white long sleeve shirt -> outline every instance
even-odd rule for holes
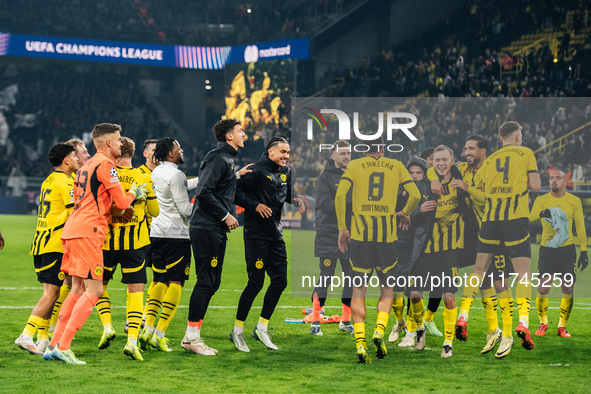
[[[178,165],[171,162],[165,161],[156,167],[152,173],[152,178],[155,192],[160,209],[160,214],[153,219],[150,233],[150,237],[161,238],[189,239],[189,231],[187,223],[187,218],[191,213],[193,208],[187,191],[197,186],[198,178],[194,178],[188,181],[184,173],[178,169]]]

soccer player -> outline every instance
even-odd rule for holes
[[[178,165],[184,163],[183,150],[178,142],[170,137],[159,139],[155,147],[154,157],[160,164],[152,171],[152,180],[159,207],[159,215],[153,219],[150,232],[153,278],[154,284],[150,286],[147,296],[146,317],[145,325],[138,340],[141,349],[146,350],[149,345],[158,350],[166,352],[173,351],[168,346],[169,339],[165,337],[166,331],[177,309],[184,283],[189,276],[191,257],[191,245],[187,220],[193,207],[187,191],[197,186],[198,178],[188,180],[183,172],[178,169]],[[161,307],[162,310],[158,324],[155,328],[156,318]]]
[[[350,267],[346,254],[341,253],[338,247],[338,230],[335,206],[335,196],[339,181],[345,170],[351,158],[350,144],[344,140],[339,140],[333,144],[335,148],[325,166],[317,181],[316,210],[316,232],[314,246],[315,257],[319,257],[320,277],[312,295],[313,309],[313,320],[310,327],[312,335],[322,335],[320,324],[320,314],[327,297],[327,285],[335,271],[338,259],[344,276],[350,277]],[[339,324],[339,330],[353,334],[353,326],[351,322],[351,287],[343,285],[342,296],[342,318]],[[347,227],[350,228],[350,222]]]
[[[475,175],[485,161],[488,150],[488,141],[478,134],[467,137],[464,148],[464,154],[466,161],[457,165],[457,171],[454,175],[456,168],[452,168],[452,174],[456,178],[449,185],[469,193],[472,210],[466,210],[464,217],[464,249],[460,251],[459,268],[473,265],[477,255],[478,234],[482,221],[485,206],[484,189],[475,185]],[[507,285],[508,281],[503,281],[501,275],[505,275],[510,271],[507,265],[511,265],[509,258],[503,254],[492,257],[495,263],[490,265],[486,278],[493,278],[492,284],[488,279],[483,281],[480,289],[482,297],[482,301],[489,327],[486,344],[480,354],[485,354],[491,351],[501,340],[502,332],[499,328],[497,316],[498,299],[497,294],[501,297],[501,307],[503,324],[511,331],[513,305],[509,287]],[[461,309],[459,321],[456,325],[456,338],[463,341],[467,340],[467,334],[466,330],[469,310]],[[436,194],[441,194],[442,187],[436,174],[432,174],[430,169],[428,173],[433,185]],[[472,305],[464,302],[464,307]],[[426,320],[429,311],[425,315]]]
[[[144,141],[143,148],[143,155],[145,159],[145,163],[138,167],[139,171],[151,177],[152,172],[159,163],[154,158],[154,153],[156,145],[158,141],[157,139],[149,139]],[[151,244],[149,244],[144,247],[146,262],[146,267],[152,268],[153,264],[151,249]],[[147,298],[142,320],[142,327],[144,325],[148,311],[149,297]],[[149,235],[151,227],[152,218],[148,211],[146,211],[147,226]],[[148,294],[153,293],[153,288],[157,282],[152,281],[148,290]],[[128,333],[128,321],[126,321],[125,332]]]
[[[103,286],[105,295],[100,300],[106,297],[108,283],[112,278],[118,264],[121,265],[122,278],[121,282],[127,285],[127,320],[129,321],[128,340],[124,348],[124,353],[134,359],[143,361],[137,342],[143,311],[143,292],[146,281],[145,250],[150,243],[147,221],[147,212],[152,218],[159,215],[159,207],[153,189],[151,177],[132,167],[132,160],[135,150],[135,143],[127,137],[121,137],[121,155],[116,161],[119,179],[125,191],[130,189],[133,184],[147,184],[146,200],[137,199],[132,206],[131,215],[125,215],[125,211],[110,215],[103,251],[104,265]],[[97,302],[97,310],[104,326],[103,334],[98,349],[103,349],[109,346],[109,342],[115,337],[115,331],[112,326],[110,307],[110,302],[104,302],[104,307],[100,309]],[[117,206],[112,209],[118,211]]]
[[[418,278],[411,287],[411,311],[413,319],[418,325],[415,348],[422,351],[425,347],[425,328],[423,324],[422,307],[422,291],[429,290],[436,296],[443,295],[445,308],[443,313],[444,327],[445,331],[441,357],[451,357],[455,323],[457,318],[457,309],[455,299],[457,288],[451,279],[458,276],[458,269],[460,253],[464,246],[464,225],[463,214],[466,210],[464,200],[467,196],[460,190],[450,185],[453,180],[451,169],[454,163],[453,152],[448,146],[440,145],[434,150],[433,157],[434,168],[441,177],[444,192],[437,200],[427,201],[421,205],[420,212],[426,214],[420,219],[421,225],[415,230],[415,239],[422,239],[420,248],[416,258],[413,252],[411,276]],[[429,278],[441,278],[441,285],[433,286],[433,282]]]
[[[145,159],[145,163],[138,168],[142,173],[146,174],[151,175],[153,170],[155,169],[158,164],[154,157],[155,148],[158,141],[157,139],[149,139],[144,141],[143,150],[143,155]]]
[[[59,316],[59,311],[64,301],[71,290],[72,284],[72,277],[66,274],[63,283],[60,289],[60,295],[54,306],[51,319],[49,324],[49,333],[53,332]],[[77,168],[72,173],[72,179],[74,179],[76,174],[75,173],[79,168],[83,166],[90,157],[87,149],[83,141],[77,138],[73,138],[65,142],[75,148],[75,155],[78,161]]]
[[[237,177],[242,176],[251,171],[247,165],[235,174],[234,169],[234,160],[239,148],[244,147],[244,133],[238,120],[231,118],[217,121],[212,130],[219,146],[208,153],[200,167],[200,180],[190,222],[190,235],[195,261],[197,280],[190,299],[187,329],[181,344],[184,348],[201,355],[214,356],[218,351],[207,346],[201,337],[201,328],[210,300],[220,286],[228,232],[238,227],[238,220],[233,216]]]
[[[361,364],[371,362],[368,354],[365,333],[366,304],[364,299],[367,289],[367,282],[375,269],[380,283],[380,296],[377,306],[378,314],[376,327],[372,337],[377,358],[384,358],[387,352],[383,338],[384,332],[389,320],[389,314],[392,304],[393,288],[387,277],[398,262],[395,243],[397,238],[396,227],[396,219],[400,220],[400,225],[406,230],[410,224],[409,215],[417,205],[420,199],[420,194],[408,171],[400,161],[384,157],[384,143],[378,139],[365,154],[365,157],[351,161],[340,181],[335,200],[339,232],[338,242],[340,250],[344,253],[349,249],[349,258],[352,270],[353,291],[351,304],[358,360]],[[401,185],[409,193],[409,200],[402,211],[395,213],[398,190]],[[346,194],[352,189],[352,217],[351,232],[346,228]]]
[[[573,223],[576,229],[581,251],[577,267],[582,271],[588,266],[587,247],[587,239],[581,200],[566,191],[566,177],[564,171],[556,170],[551,172],[549,180],[551,192],[536,198],[529,217],[530,221],[534,221],[542,217],[551,217],[551,208],[559,208],[565,213],[568,220],[565,226],[568,230],[568,239],[561,245],[554,244],[553,238],[557,235],[556,231],[548,221],[542,220],[543,233],[539,254],[538,268],[540,282],[536,302],[540,324],[535,335],[544,336],[548,328],[547,310],[548,306],[548,295],[555,277],[559,277],[561,281],[562,296],[557,334],[562,337],[567,338],[571,336],[565,327],[572,309],[573,301],[573,290],[576,277],[576,253],[573,236]]]
[[[78,167],[74,147],[63,143],[59,143],[52,146],[49,151],[49,161],[54,167],[54,171],[42,182],[36,233],[30,252],[34,257],[34,264],[37,275],[38,281],[43,284],[43,294],[33,309],[23,332],[14,342],[17,346],[34,354],[43,354],[49,343],[48,333],[49,321],[55,302],[59,295],[60,288],[65,275],[60,271],[63,254],[63,249],[60,237],[64,226],[74,206],[73,189],[73,180],[70,175]],[[39,328],[37,343],[33,343],[33,336]]]
[[[120,125],[105,123],[95,125],[92,136],[97,152],[78,170],[74,184],[74,195],[75,203],[72,214],[66,223],[61,237],[64,250],[61,270],[72,276],[73,284],[72,289],[62,306],[58,322],[49,346],[52,354],[45,353],[43,358],[52,358],[71,364],[86,364],[76,358],[70,347],[73,337],[84,324],[98,300],[103,294],[102,280],[103,276],[103,258],[101,249],[104,242],[107,222],[113,200],[119,209],[127,209],[136,198],[145,198],[145,185],[133,186],[126,195],[119,181],[116,167],[114,161],[121,155]]]
[[[286,165],[290,155],[290,146],[283,137],[274,137],[269,142],[260,160],[251,167],[252,172],[238,180],[235,202],[245,209],[244,237],[246,268],[248,276],[248,282],[239,300],[234,328],[229,337],[238,351],[249,352],[243,333],[246,319],[256,297],[263,287],[266,272],[270,279],[270,284],[265,294],[262,310],[257,324],[252,333],[252,337],[262,342],[268,349],[278,350],[277,346],[273,344],[268,332],[268,323],[287,283],[287,253],[282,231],[281,214],[284,203],[288,202],[299,207],[302,203],[302,199],[291,194],[291,169]]]
[[[533,349],[534,344],[529,331],[529,311],[531,296],[529,281],[531,254],[529,238],[529,228],[528,189],[537,192],[541,185],[535,157],[531,149],[522,146],[522,128],[518,123],[511,121],[500,125],[499,134],[503,147],[497,150],[486,159],[476,175],[475,183],[476,187],[484,186],[486,204],[479,235],[478,252],[474,268],[464,287],[460,310],[469,310],[469,305],[475,297],[482,282],[482,277],[488,269],[495,254],[502,254],[505,249],[509,255],[514,269],[517,274],[516,297],[519,313],[519,323],[515,331],[522,341],[522,346],[528,350]],[[500,345],[495,356],[501,358],[508,355],[514,343],[510,327],[504,330]]]
[[[0,230],[0,250],[2,250],[4,246],[4,244],[5,242],[1,232]]]
[[[408,231],[399,229],[397,233],[396,250],[398,254],[398,272],[397,276],[408,278],[410,274],[413,249],[416,239],[415,234],[415,230],[417,222],[415,219],[419,213],[420,209],[424,202],[435,197],[431,193],[430,184],[425,177],[426,173],[429,168],[429,164],[426,160],[419,157],[415,157],[410,160],[406,166],[412,179],[416,184],[421,196],[419,204],[411,214],[411,226]],[[397,346],[401,347],[410,347],[415,345],[415,340],[417,327],[416,323],[410,314],[410,305],[409,310],[408,324],[404,319],[404,288],[398,287],[398,283],[394,289],[394,293],[392,310],[397,320],[393,327],[388,339],[389,342],[393,343],[399,338],[402,332],[406,330],[406,335]],[[405,192],[399,195],[397,203],[399,207],[403,207],[406,203],[409,195]],[[410,290],[410,285],[405,286]]]

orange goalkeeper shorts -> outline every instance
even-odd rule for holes
[[[61,269],[65,273],[70,275],[87,279],[93,279],[102,281],[104,268],[102,246],[100,240],[93,238],[74,238],[70,239],[62,240],[64,252]]]

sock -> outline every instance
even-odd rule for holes
[[[397,321],[399,321],[403,320],[404,316],[404,293],[400,292],[394,292],[393,297],[392,311]]]
[[[182,286],[178,284],[172,283],[168,287],[166,293],[162,302],[162,310],[158,324],[157,329],[164,334],[174,316],[180,300],[182,291]]]
[[[445,330],[444,337],[445,339],[443,344],[447,344],[451,345],[454,337],[455,331],[455,326],[457,319],[458,313],[457,308],[453,308],[449,309],[446,307],[443,312],[444,330]]]
[[[128,291],[127,302],[127,318],[129,322],[128,329],[128,340],[137,340],[137,336],[138,337],[142,319],[143,301],[143,291],[130,293]]]
[[[389,312],[378,312],[378,313],[375,330],[380,332],[383,335],[388,324],[389,318]]]
[[[559,322],[558,327],[565,327],[571,312],[574,300],[574,299],[572,294],[567,294],[563,293],[561,302],[560,311],[560,318]]]
[[[32,339],[35,334],[37,330],[43,323],[43,318],[37,316],[31,315],[30,316],[24,330],[23,329],[22,335],[28,336]]]
[[[259,321],[257,324],[257,330],[261,331],[262,332],[267,332],[269,320],[261,317],[259,317]]]
[[[66,350],[70,349],[71,342],[77,331],[81,329],[91,313],[99,298],[87,291],[86,290],[77,302],[72,311],[68,324],[63,333],[62,337],[60,338],[58,348],[61,350]]]
[[[188,321],[186,332],[186,335],[189,340],[193,340],[199,338],[200,338],[200,331],[202,323],[202,319],[201,321],[195,322]]]
[[[460,316],[468,320],[469,311],[473,302],[475,298],[478,293],[480,285],[482,281],[482,277],[480,275],[472,273],[468,278],[463,291],[462,299],[460,307]]]
[[[152,292],[157,283],[158,282],[151,282],[148,288],[146,295],[146,302],[145,307],[143,315],[143,321],[147,320],[146,319],[146,312],[147,306],[150,301],[150,295]]]
[[[482,289],[481,292],[482,301],[488,323],[489,333],[494,331],[499,328],[498,324],[497,311],[498,301],[495,290],[492,288],[487,289]]]
[[[54,333],[52,338],[50,342],[50,346],[55,349],[68,323],[72,313],[72,311],[77,302],[80,298],[80,296],[70,292],[64,301],[60,310],[59,318],[55,327]]]
[[[38,327],[37,340],[48,340],[49,338],[49,319],[43,319],[41,325]]]
[[[313,306],[312,317],[312,321],[320,321],[320,317],[322,306],[320,303],[319,298],[315,297],[314,299],[313,297]]]
[[[236,319],[234,328],[233,332],[237,334],[239,334],[243,333],[244,329],[244,326],[245,322],[240,320]]]
[[[435,313],[428,309],[425,312],[424,317],[424,321],[427,322],[432,322],[434,318]]]
[[[519,322],[523,324],[527,329],[529,326],[529,312],[530,308],[531,296],[530,284],[521,283],[522,281],[518,279],[516,286],[516,300],[518,308],[519,316]]]
[[[164,283],[158,282],[153,282],[148,291],[147,299],[150,300],[145,304],[144,315],[146,316],[145,327],[149,329],[152,333],[155,322],[161,307],[162,307],[162,302],[164,298],[168,288]]]
[[[362,323],[354,323],[354,331],[356,346],[362,345],[367,348],[367,345],[365,335],[365,324],[364,322]]]
[[[423,299],[419,299],[421,300],[416,304],[411,302],[411,314],[416,324],[417,328],[418,329],[423,327],[423,318],[424,306]]]
[[[59,317],[59,313],[63,303],[67,297],[71,290],[71,286],[65,285],[65,284],[61,286],[60,290],[60,294],[58,300],[55,302],[54,307],[52,312],[52,316],[50,322],[50,327],[55,327],[57,323],[57,321]]]
[[[344,322],[350,322],[351,320],[351,307],[346,305],[343,302],[342,307],[342,319],[340,319]]]
[[[104,328],[105,329],[112,326],[112,320],[110,299],[107,292],[107,285],[103,285],[104,292],[102,298],[101,296],[96,304],[96,308]]]
[[[547,314],[548,308],[548,294],[543,295],[538,292],[536,300],[536,305],[539,319],[541,324],[548,324]]]
[[[512,329],[513,307],[514,307],[511,289],[509,288],[498,295],[503,327],[503,332],[502,336],[507,338],[512,336]]]
[[[407,331],[412,333],[416,333],[417,327],[416,321],[414,319],[411,313],[410,312],[407,316]],[[409,299],[409,304],[411,304],[410,300]]]

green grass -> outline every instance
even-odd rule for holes
[[[81,331],[77,333],[72,347],[77,356],[89,364],[82,367],[44,361],[17,348],[13,342],[21,332],[30,312],[41,293],[28,252],[34,231],[35,218],[31,216],[0,215],[0,228],[6,240],[6,246],[0,253],[0,314],[3,327],[0,344],[0,391],[71,392],[107,390],[111,392],[187,392],[191,391],[248,392],[408,391],[413,392],[456,390],[474,392],[577,392],[586,391],[591,368],[589,364],[591,303],[588,299],[575,299],[575,307],[569,321],[570,340],[555,336],[559,299],[550,299],[550,328],[546,337],[536,338],[534,351],[526,351],[517,344],[506,359],[496,360],[492,354],[484,356],[479,355],[487,330],[486,319],[479,300],[475,301],[470,317],[468,342],[454,341],[454,356],[446,360],[439,357],[442,339],[427,336],[428,351],[419,352],[388,344],[388,356],[369,365],[356,364],[354,337],[339,332],[336,324],[323,325],[324,337],[309,336],[309,326],[282,323],[286,317],[302,317],[300,309],[311,304],[309,298],[293,298],[287,288],[270,323],[274,329],[273,340],[281,348],[278,352],[269,351],[248,336],[247,341],[251,349],[249,354],[237,352],[227,337],[233,326],[240,291],[246,283],[241,230],[230,234],[221,288],[214,297],[202,328],[202,335],[209,345],[220,350],[216,357],[205,357],[186,352],[179,345],[185,330],[188,302],[195,279],[194,271],[184,290],[179,308],[167,333],[174,351],[166,354],[153,351],[143,352],[145,362],[137,362],[123,355],[125,311],[125,289],[118,273],[109,289],[113,307],[113,320],[119,336],[106,351],[96,349],[103,328],[97,314],[93,313]],[[298,232],[294,240],[294,264],[309,259],[313,268],[317,263],[312,254],[313,233]],[[256,323],[262,300],[259,296],[244,328],[250,332]],[[367,319],[369,336],[376,317],[375,300],[370,298]],[[328,314],[340,314],[340,300],[333,297],[328,300]],[[579,275],[577,287],[589,282],[591,268]],[[534,307],[531,314],[531,327],[536,328],[538,320]],[[440,306],[435,321],[441,330],[443,326]],[[533,246],[534,260],[537,255],[537,246]]]

